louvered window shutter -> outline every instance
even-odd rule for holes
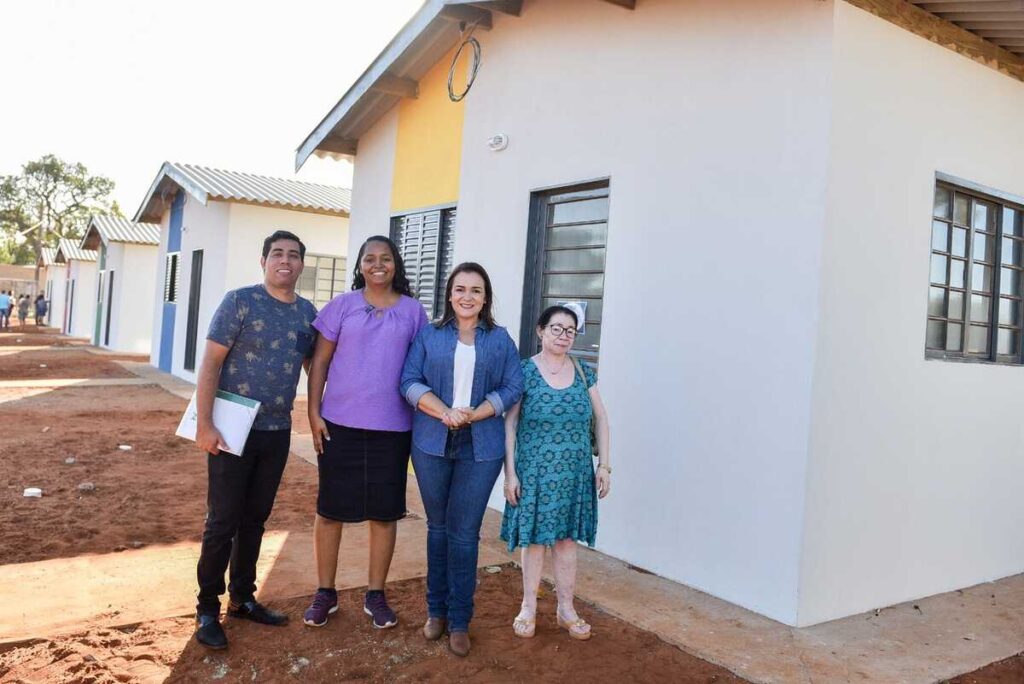
[[[438,318],[443,311],[444,290],[447,277],[451,270],[454,244],[455,209],[446,209],[397,217],[392,220],[391,238],[396,244],[402,257],[414,296],[419,300],[430,318]]]

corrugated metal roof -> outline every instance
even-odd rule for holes
[[[55,258],[58,263],[63,263],[69,260],[89,261],[93,262],[97,260],[98,254],[96,250],[83,249],[79,245],[78,241],[64,238],[59,241]]]
[[[110,216],[95,216],[90,219],[89,227],[82,241],[82,246],[89,248],[94,246],[95,240],[90,235],[94,230],[98,232],[100,238],[107,243],[113,242],[150,245],[158,245],[160,237],[160,225],[155,223],[135,222],[125,218]]]
[[[56,258],[57,248],[45,247],[41,248],[40,265],[45,267],[54,265],[56,263],[55,258]]]
[[[187,164],[164,162],[134,220],[159,221],[165,210],[171,184],[180,187],[205,205],[210,199],[240,202],[341,216],[349,216],[351,204],[351,191],[346,188],[223,170]]]

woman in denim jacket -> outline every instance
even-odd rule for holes
[[[413,341],[402,372],[401,391],[414,408],[412,462],[427,516],[428,533],[427,620],[422,632],[427,639],[436,640],[449,631],[449,648],[457,655],[466,656],[471,648],[467,630],[473,611],[480,526],[489,496],[502,466],[505,449],[504,412],[519,401],[524,386],[518,351],[507,331],[495,323],[492,314],[493,295],[489,277],[481,265],[469,262],[458,265],[447,280],[444,315],[436,324],[424,327]]]

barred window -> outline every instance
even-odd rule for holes
[[[1022,348],[1022,300],[1021,283],[1024,270],[1024,207],[1000,198],[940,182],[935,189],[931,237],[930,278],[926,343],[926,355],[932,357],[1020,364]]]
[[[610,189],[608,181],[603,181],[534,193],[531,198],[530,222],[528,238],[520,344],[520,352],[527,357],[540,349],[534,325],[541,312],[551,305],[566,305],[580,313],[579,332],[572,353],[594,364],[598,364],[603,316],[604,274],[608,230]]]
[[[335,296],[343,292],[345,283],[347,259],[341,256],[323,255],[306,253],[304,260],[304,269],[297,284],[297,291],[299,295],[312,302],[319,311]]]

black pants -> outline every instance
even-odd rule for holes
[[[225,591],[225,571],[230,567],[229,597],[237,604],[253,600],[255,593],[256,566],[266,521],[270,515],[289,452],[290,430],[264,431],[252,430],[241,457],[223,452],[217,455],[208,455],[208,509],[197,572],[199,588],[197,614],[218,614],[220,610],[220,597]]]

